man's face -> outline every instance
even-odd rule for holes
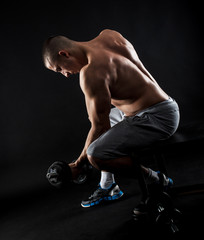
[[[80,71],[82,66],[81,65],[77,59],[73,56],[71,56],[68,52],[64,51],[60,51],[56,59],[52,61],[48,58],[47,60],[48,64],[47,65],[48,69],[53,70],[51,71],[59,72],[65,76],[65,77],[69,77],[71,74],[75,74],[79,72]]]

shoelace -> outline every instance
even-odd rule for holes
[[[107,192],[107,190],[103,189],[99,187],[99,188],[94,191],[94,193],[88,198],[90,199],[98,195],[100,196],[104,195],[105,192]]]

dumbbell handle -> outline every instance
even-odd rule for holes
[[[92,169],[92,167],[89,163],[87,159],[87,162],[85,164],[84,163],[80,169],[81,170],[80,175],[78,172],[76,179],[74,176],[74,179],[72,181],[77,184],[82,184],[86,182],[89,176]],[[73,161],[69,165],[73,174],[75,174],[74,171],[77,172],[77,170],[78,170],[76,166],[73,166],[73,169],[72,167],[72,163],[75,163],[75,160]],[[75,171],[74,169],[75,167]]]

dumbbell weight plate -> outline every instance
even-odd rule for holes
[[[67,163],[63,161],[56,161],[49,167],[47,172],[46,177],[52,186],[53,185],[55,187],[60,188],[66,185],[70,182],[71,178],[71,170]]]
[[[158,196],[154,195],[155,196],[150,196],[146,201],[147,208],[150,215],[153,221],[158,222],[165,216],[167,212],[171,212],[173,208],[173,203],[170,197],[167,193],[163,192],[161,192]]]

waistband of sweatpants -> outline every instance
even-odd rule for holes
[[[178,106],[176,102],[173,98],[169,97],[169,99],[163,101],[153,105],[147,108],[140,111],[136,114],[133,116],[139,116],[139,117],[143,114],[149,112],[151,112],[155,110],[160,110],[165,109],[169,107],[177,107],[178,109]]]

